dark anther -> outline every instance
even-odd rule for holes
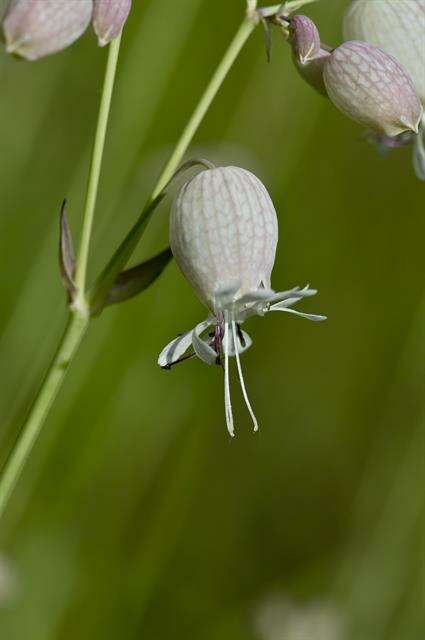
[[[195,353],[191,353],[176,360],[172,362],[165,365],[161,366],[161,369],[166,370],[171,370],[171,368],[175,365],[179,364],[187,360],[194,358],[196,354]]]
[[[238,337],[243,348],[244,347],[246,346],[246,342],[241,329],[240,324],[237,324],[237,331]]]

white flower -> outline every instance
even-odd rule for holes
[[[234,435],[229,376],[229,357],[235,356],[243,395],[254,424],[254,429],[258,430],[258,424],[249,401],[243,378],[240,355],[251,346],[252,340],[239,326],[251,315],[263,315],[269,311],[282,311],[317,321],[324,320],[324,316],[304,314],[290,308],[297,302],[316,293],[314,289],[296,287],[288,291],[276,293],[271,289],[271,273],[273,268],[278,237],[278,226],[276,213],[269,195],[263,184],[251,172],[235,167],[206,169],[183,185],[173,205],[170,224],[170,244],[179,267],[210,312],[209,317],[190,331],[174,339],[160,354],[158,364],[165,369],[195,355],[208,364],[224,364],[226,424],[230,435]],[[192,346],[193,352],[185,355]]]

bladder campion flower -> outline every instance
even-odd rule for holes
[[[378,46],[396,58],[410,74],[421,102],[425,107],[425,0],[356,0],[350,4],[344,19],[344,32],[347,37],[366,41]],[[422,116],[419,134],[411,137],[407,142],[413,143],[413,164],[417,175],[420,179],[425,180],[425,116]],[[384,147],[391,148],[398,145],[398,141],[383,138],[377,141]]]
[[[296,302],[317,292],[308,286],[277,293],[271,289],[271,278],[278,238],[278,223],[274,206],[264,185],[251,172],[235,167],[222,167],[204,170],[184,184],[173,204],[170,225],[170,243],[175,258],[182,272],[210,312],[209,316],[192,330],[179,336],[166,346],[159,356],[158,365],[168,369],[178,362],[196,356],[208,364],[218,364],[224,366],[224,390],[226,422],[229,433],[233,436],[234,430],[229,377],[229,357],[235,356],[242,392],[256,431],[258,424],[249,400],[243,378],[240,355],[251,346],[252,340],[240,325],[249,317],[256,314],[261,316],[270,311],[283,311],[316,321],[325,320],[324,316],[305,314],[291,308]],[[184,356],[192,346],[193,352]]]
[[[67,47],[80,37],[89,24],[92,17],[93,5],[92,0],[11,0],[3,20],[3,29],[7,52],[13,53],[29,60],[35,60],[47,55],[57,52]]]
[[[93,21],[93,26],[98,39],[99,46],[104,46],[113,40],[120,34],[129,14],[131,8],[132,0],[94,0]]]
[[[408,130],[417,133],[422,114],[422,106],[411,78],[398,61],[392,56],[375,46],[361,41],[347,41],[332,51],[324,66],[324,80],[329,97],[341,111],[356,121],[388,136],[396,136]]]

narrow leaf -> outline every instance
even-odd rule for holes
[[[270,24],[266,19],[262,19],[262,22],[264,30],[264,39],[266,51],[267,59],[268,62],[272,61],[271,60],[272,46],[271,29]]]
[[[75,286],[74,281],[76,260],[73,246],[72,237],[66,214],[66,200],[64,200],[60,212],[60,230],[59,253],[59,260],[60,274],[64,285],[69,297],[72,298],[72,296],[75,292]]]
[[[172,253],[170,247],[148,260],[136,266],[122,272],[116,279],[112,287],[105,298],[104,306],[123,302],[137,295],[149,287],[159,276],[172,258]]]
[[[90,306],[93,313],[97,313],[103,308],[106,297],[136,248],[140,239],[144,232],[153,213],[160,203],[166,195],[163,191],[160,195],[146,205],[137,221],[116,251],[96,282],[90,294]]]

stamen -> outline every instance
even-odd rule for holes
[[[250,403],[244,381],[243,375],[238,346],[237,337],[237,332],[236,325],[235,321],[232,321],[232,328],[233,338],[235,349],[235,353],[239,378],[241,386],[242,391],[246,405],[251,416],[254,426],[254,431],[258,431],[258,424],[257,420]]]
[[[227,313],[226,315],[225,329],[224,344],[224,369],[225,391],[224,389],[225,397],[225,408],[226,422],[229,433],[234,438],[234,426],[232,410],[230,391],[229,370],[229,324],[227,320]]]
[[[160,365],[163,370],[170,370],[176,365],[186,361],[195,357],[196,357],[196,353],[190,353],[190,354],[180,357],[180,358],[173,361],[164,365]]]

